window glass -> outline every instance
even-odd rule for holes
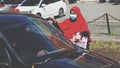
[[[46,5],[51,3],[52,0],[43,0],[42,4],[46,4]]]
[[[44,26],[41,22],[37,22],[40,23],[39,29],[38,27],[37,27],[35,23],[38,21],[34,19],[33,21],[33,18],[24,18],[26,17],[18,18],[16,16],[16,20],[14,17],[13,19],[15,20],[10,20],[13,18],[9,17],[11,18],[7,18],[7,21],[6,18],[4,18],[6,19],[1,21],[5,23],[0,24],[0,25],[4,27],[1,27],[3,33],[6,37],[11,43],[11,45],[12,43],[15,48],[17,44],[21,47],[33,49],[39,50],[44,49],[48,49],[50,51],[54,50],[54,45],[48,40],[44,33],[46,33],[48,36],[50,31],[45,27],[45,24]],[[53,48],[49,48],[52,47],[53,47]],[[3,18],[2,16],[1,18]]]
[[[40,19],[31,18],[33,21],[37,23],[37,25],[45,35],[50,36],[51,36],[51,31],[48,29],[49,25],[48,27],[44,25],[46,24],[44,24],[45,22],[40,20]]]
[[[22,6],[37,6],[40,2],[42,0],[25,0],[22,4]]]
[[[55,2],[61,1],[59,0],[52,0],[53,4]]]

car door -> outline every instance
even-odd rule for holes
[[[53,9],[51,10],[56,10],[51,12],[53,13],[50,14],[57,15],[59,13],[59,9],[62,7],[63,3],[62,4],[61,0],[52,0],[51,4],[52,8]]]
[[[58,14],[58,9],[60,8],[59,4],[60,5],[59,1],[61,0],[51,0],[50,4],[47,6],[51,7],[50,11],[51,9],[50,15],[54,15]]]
[[[43,0],[42,4],[41,5],[44,10],[46,14],[45,18],[46,17],[52,16],[51,15],[55,12],[53,11],[57,11],[53,8],[55,7],[53,1],[54,0]],[[45,6],[42,6],[43,5]]]

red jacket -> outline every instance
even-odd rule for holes
[[[90,32],[88,28],[87,24],[82,14],[81,13],[79,8],[75,6],[75,7],[72,8],[71,10],[72,10],[77,14],[79,15],[75,22],[73,23],[69,20],[71,19],[67,19],[62,22],[58,23],[57,23],[64,34],[67,39],[71,39],[73,36],[74,34],[75,36],[76,32],[79,32],[88,31],[90,35]]]

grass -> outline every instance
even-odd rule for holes
[[[107,57],[114,60],[118,62],[120,62],[120,42],[108,41],[100,41],[96,40],[98,41],[94,40],[96,41],[91,42],[90,46],[90,50],[95,51],[97,53]]]
[[[111,51],[119,51],[120,49],[120,44],[118,42],[110,41],[95,41],[97,40],[93,41],[90,45],[90,50],[94,50],[94,51],[98,50]]]
[[[118,34],[114,32],[110,33],[110,36],[117,36]]]

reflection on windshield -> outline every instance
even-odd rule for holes
[[[39,4],[40,0],[25,0],[22,4],[22,6],[37,6]]]
[[[12,18],[7,18],[7,20],[2,20],[3,23],[0,24],[5,28],[2,28],[2,31],[5,36],[11,45],[20,57],[26,62],[32,62],[36,61],[36,58],[38,55],[39,52],[40,54],[43,53],[43,50],[50,52],[56,50],[57,48],[48,40],[40,30],[41,29],[38,29],[31,19],[29,19],[24,17],[22,18],[17,18],[11,21]],[[5,25],[9,25],[9,27],[7,26]]]
[[[48,39],[43,35],[43,33],[40,31],[40,29],[37,28],[36,25],[31,21],[29,19],[25,18],[21,20],[18,19],[16,25],[13,24],[13,25],[11,25],[11,28],[9,27],[9,29],[6,28],[6,29],[3,29],[3,32],[10,42],[11,41],[11,44],[12,42],[16,42],[16,44],[18,44],[20,47],[28,48],[29,47],[30,49],[36,49],[37,50],[38,49],[42,50],[42,49],[46,49],[50,51],[54,50],[54,48],[53,49],[50,49],[54,45],[48,42]],[[16,20],[13,21],[13,20],[11,24],[16,21]],[[12,26],[14,25],[14,26],[16,26],[16,27],[13,28]],[[10,23],[8,21],[5,21],[5,22],[8,22],[8,24]],[[17,24],[19,24],[19,26],[16,26]],[[51,44],[52,46],[50,46]],[[10,21],[10,20],[9,20]],[[22,23],[21,23],[22,22]],[[7,24],[7,23],[6,23]],[[15,44],[15,43],[14,43]],[[15,45],[14,46],[15,46]],[[49,46],[48,45],[49,45]]]

